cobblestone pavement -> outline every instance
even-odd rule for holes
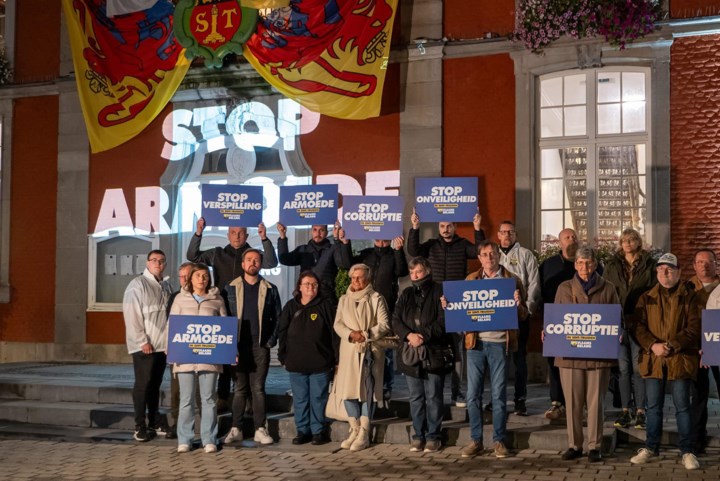
[[[470,459],[461,459],[457,446],[432,454],[410,453],[405,445],[378,445],[358,453],[340,450],[337,443],[324,446],[295,447],[286,442],[264,449],[226,448],[215,454],[205,454],[201,448],[186,454],[177,454],[174,445],[166,443],[79,443],[21,440],[0,440],[0,479],[25,480],[124,480],[128,479],[191,480],[218,480],[223,479],[246,480],[358,480],[379,481],[408,480],[558,480],[662,480],[693,479],[716,480],[720,478],[720,449],[713,449],[700,458],[702,469],[688,472],[681,465],[677,451],[665,451],[660,460],[643,466],[633,466],[628,462],[633,453],[630,449],[620,449],[600,463],[590,464],[584,459],[568,462],[560,460],[560,453],[553,451],[524,450],[507,459],[497,459],[489,453]]]

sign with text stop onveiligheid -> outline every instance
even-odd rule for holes
[[[415,208],[421,222],[472,222],[474,216],[478,211],[478,177],[441,177],[437,178],[415,178]]]

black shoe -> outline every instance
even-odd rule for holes
[[[150,440],[151,438],[148,432],[148,429],[144,426],[137,426],[134,432],[133,438],[137,441],[142,442],[146,442]]]
[[[592,463],[602,461],[602,455],[600,451],[601,450],[594,449],[589,451],[588,456],[588,461]]]
[[[311,444],[314,445],[321,445],[326,444],[330,442],[330,439],[326,432],[320,432],[322,433],[314,434],[312,435],[312,439]]]
[[[561,459],[564,460],[573,460],[581,457],[583,454],[582,450],[576,450],[572,448],[569,448],[566,452],[562,454]]]
[[[524,398],[519,400],[516,400],[515,403],[514,414],[520,416],[526,416],[528,415],[526,406]]]
[[[312,441],[313,437],[311,434],[298,434],[294,439],[293,437],[292,444],[295,445],[299,445],[306,444]]]
[[[151,428],[155,433],[156,436],[166,436],[170,429],[167,422],[165,418],[164,417],[154,425]]]
[[[170,427],[165,435],[166,439],[177,439],[177,426],[173,425],[175,426]]]

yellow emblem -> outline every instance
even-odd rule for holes
[[[317,313],[312,313],[310,316],[311,320],[314,321],[317,319],[318,315]]]

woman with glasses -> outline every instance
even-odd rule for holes
[[[370,446],[370,422],[376,401],[383,399],[384,350],[372,342],[388,335],[391,331],[385,298],[374,290],[370,282],[370,268],[364,264],[355,264],[349,269],[350,285],[345,294],[339,299],[334,328],[340,339],[340,354],[335,387],[338,397],[343,400],[348,416],[350,431],[348,438],[342,442],[341,447],[355,451],[362,450]]]
[[[222,369],[222,364],[174,364],[173,373],[177,376],[180,389],[180,397],[179,416],[177,424],[178,453],[189,452],[194,433],[193,425],[195,418],[194,406],[195,402],[196,383],[199,383],[201,403],[201,439],[206,453],[213,453],[217,451],[217,411],[216,407],[217,393],[216,388],[218,376]],[[189,274],[189,279],[174,300],[170,310],[170,315],[217,316],[227,316],[226,307],[217,287],[210,287],[210,271],[206,264],[193,264]]]
[[[315,445],[325,444],[330,440],[326,429],[325,410],[328,398],[328,390],[337,358],[338,340],[333,330],[333,323],[335,312],[333,302],[319,295],[320,278],[313,272],[308,270],[300,274],[293,297],[284,307],[280,316],[278,331],[279,346],[278,355],[279,360],[289,373],[293,399],[294,414],[297,436],[292,440],[293,444],[304,444],[310,442]]]

